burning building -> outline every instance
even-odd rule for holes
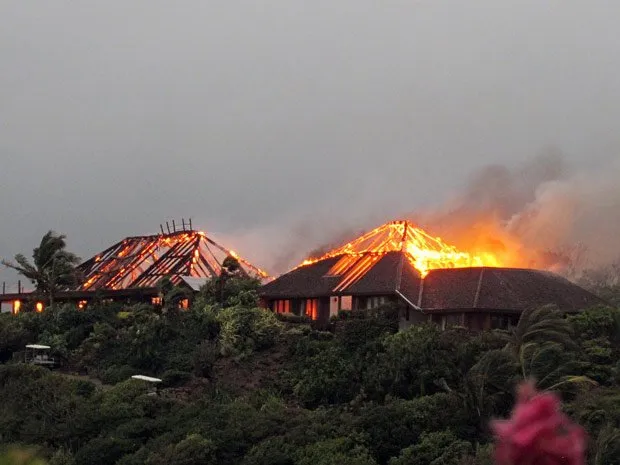
[[[81,308],[95,299],[122,301],[161,303],[159,285],[163,278],[168,278],[174,285],[196,290],[209,279],[220,275],[223,271],[224,260],[228,257],[234,258],[239,264],[238,274],[265,280],[269,275],[234,252],[220,245],[203,232],[185,228],[185,221],[182,229],[165,232],[162,227],[162,234],[128,237],[106,249],[78,266],[79,283],[75,287],[62,290],[55,297],[58,302],[76,302]],[[0,296],[0,303],[10,303],[13,312],[19,311],[23,302],[36,300],[34,307],[37,311],[42,311],[45,304],[43,297],[30,292],[4,293]]]
[[[261,293],[264,305],[278,313],[290,313],[308,316],[315,320],[326,321],[340,311],[370,309],[392,302],[399,306],[401,327],[424,321],[434,321],[442,326],[459,325],[472,329],[503,328],[516,323],[521,312],[527,308],[551,304],[566,312],[575,312],[602,302],[598,297],[565,279],[550,272],[521,268],[505,268],[497,257],[491,253],[472,254],[460,251],[427,233],[408,221],[396,221],[382,225],[356,239],[317,258],[307,260],[289,272],[262,286]]]

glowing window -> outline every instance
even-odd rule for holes
[[[304,314],[309,317],[313,320],[317,320],[318,316],[318,299],[307,299],[304,305],[303,306],[304,310]]]
[[[291,309],[291,304],[290,300],[275,300],[273,304],[273,310],[277,313],[290,313]]]
[[[21,305],[21,301],[17,300],[16,299],[13,303],[13,312],[14,314],[18,314],[20,311]]]
[[[35,307],[37,312],[40,313],[43,311],[44,307],[43,303],[41,302],[37,302]]]
[[[352,305],[353,301],[352,296],[342,296],[341,299],[340,309],[343,310],[352,310]]]

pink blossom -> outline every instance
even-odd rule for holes
[[[566,415],[561,412],[561,404],[558,396],[552,393],[539,393],[532,382],[526,382],[519,387],[517,402],[510,419],[497,421],[492,423],[496,444],[496,453],[495,457],[497,465],[583,465],[585,460],[586,433],[580,426],[572,422]]]

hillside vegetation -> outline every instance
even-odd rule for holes
[[[52,465],[197,465],[201,464],[282,465],[422,465],[491,464],[489,419],[507,416],[512,407],[514,385],[525,378],[535,377],[540,388],[560,391],[568,413],[590,433],[590,464],[620,465],[620,311],[598,307],[565,319],[551,307],[525,312],[517,328],[509,332],[491,331],[475,334],[458,327],[443,332],[429,324],[397,332],[393,309],[386,307],[370,313],[341,315],[329,328],[315,328],[303,318],[281,318],[256,306],[255,282],[235,278],[227,281],[224,290],[208,283],[188,311],[171,305],[159,310],[148,305],[127,306],[95,304],[80,312],[73,306],[56,306],[39,313],[0,316],[0,440],[5,447],[19,447],[23,460],[18,462],[0,458],[0,463],[44,463]],[[61,370],[52,371],[21,363],[25,344],[36,343],[49,344],[63,363]],[[153,396],[147,383],[129,379],[133,374],[158,375],[163,381]]]

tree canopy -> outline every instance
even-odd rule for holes
[[[36,286],[36,290],[49,298],[50,304],[54,304],[54,297],[58,290],[76,284],[77,278],[76,265],[80,262],[80,258],[66,250],[66,236],[58,234],[50,230],[43,237],[39,245],[33,251],[31,263],[23,254],[17,254],[12,261],[3,260],[2,264],[7,267],[13,269],[28,279]]]
[[[590,436],[589,464],[618,464],[620,443],[620,309],[592,308],[566,318],[551,307],[526,311],[515,328],[474,333],[458,327],[444,331],[430,323],[398,331],[392,307],[384,307],[372,312],[339,315],[326,330],[303,319],[289,319],[257,307],[255,281],[235,275],[205,285],[188,310],[172,311],[160,306],[99,303],[80,311],[73,305],[58,305],[41,313],[2,314],[0,323],[0,444],[25,453],[23,463],[57,465],[115,464],[122,465],[197,464],[250,465],[360,464],[367,465],[429,465],[450,464],[491,465],[492,452],[490,419],[507,416],[514,403],[514,386],[525,377],[535,376],[541,388],[551,388],[563,395],[567,413],[586,428]],[[47,344],[62,362],[61,370],[52,371],[21,363],[23,347],[32,342]],[[162,379],[154,396],[147,382],[130,379],[137,373]]]

